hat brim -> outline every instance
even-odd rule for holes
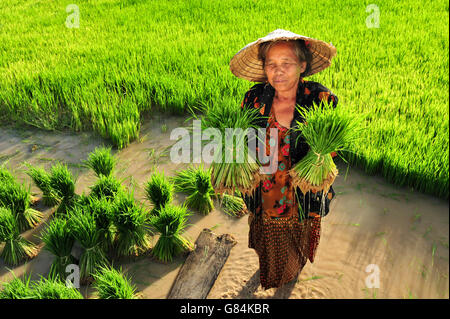
[[[311,51],[312,57],[310,72],[306,75],[304,77],[312,75],[321,71],[330,66],[332,58],[336,55],[336,49],[331,43],[329,44],[323,41],[300,35],[282,29],[278,29],[270,33],[266,36],[246,45],[234,55],[230,62],[230,70],[235,76],[254,82],[266,82],[267,78],[264,71],[262,61],[258,59],[258,55],[259,45],[265,42],[283,40],[294,40],[301,39],[309,41],[308,49]]]

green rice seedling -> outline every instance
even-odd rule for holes
[[[111,176],[117,163],[117,158],[111,154],[111,147],[101,147],[96,149],[90,153],[87,160],[83,162],[84,166],[93,170],[98,177],[105,176]]]
[[[56,278],[47,278],[41,277],[39,281],[32,283],[32,298],[35,299],[84,299],[82,295],[76,288],[67,286],[66,283]]]
[[[16,180],[14,176],[12,174],[5,166],[3,163],[0,167],[0,183],[9,182],[15,182]]]
[[[34,167],[28,164],[29,169],[27,173],[32,179],[36,186],[42,191],[43,195],[43,201],[45,205],[51,207],[57,204],[59,199],[55,191],[51,186],[50,174],[46,172],[43,168]]]
[[[101,175],[92,187],[90,187],[90,196],[93,197],[100,198],[104,197],[110,200],[113,200],[116,194],[124,189],[121,183],[115,176],[111,175]]]
[[[188,168],[181,170],[176,171],[174,175],[168,179],[173,183],[174,187],[174,191],[179,192],[185,193],[185,194],[189,195],[193,194],[196,190],[196,178],[198,171],[203,170],[203,165],[201,164],[197,167],[191,164]]]
[[[101,234],[96,224],[94,215],[88,210],[77,206],[72,211],[70,215],[70,226],[74,238],[80,243],[83,248],[79,263],[80,269],[80,276],[82,279],[86,279],[94,274],[98,268],[108,263],[106,256],[101,243]]]
[[[41,239],[45,244],[44,249],[54,255],[54,259],[50,268],[49,277],[57,277],[63,280],[66,276],[66,269],[67,265],[76,263],[76,260],[71,253],[74,242],[74,238],[71,231],[69,223],[66,219],[58,218],[54,218],[47,226],[41,235]]]
[[[201,129],[203,133],[207,133],[210,129],[220,132],[222,137],[220,145],[216,145],[220,150],[214,150],[214,157],[210,167],[212,184],[217,193],[227,192],[232,193],[237,189],[242,192],[248,193],[253,191],[260,180],[259,165],[255,154],[249,154],[249,150],[247,142],[249,129],[257,128],[256,122],[258,114],[256,109],[240,109],[232,100],[224,99],[224,100],[211,106],[202,106],[201,109],[203,113],[201,125]]]
[[[0,299],[29,299],[32,295],[32,291],[30,286],[30,282],[31,276],[24,275],[23,278],[19,278],[11,271],[14,278],[9,282],[2,282],[3,287],[0,291]]]
[[[10,208],[12,212],[18,223],[19,231],[22,232],[29,229],[34,227],[43,219],[43,213],[30,207],[31,203],[30,192],[26,190],[24,184],[19,184],[14,181],[10,181],[8,182],[0,183],[0,206],[2,206]]]
[[[311,108],[301,108],[297,106],[299,112],[306,122],[301,122],[297,121],[298,127],[296,130],[300,131],[310,148],[308,152],[289,172],[293,180],[293,186],[300,188],[304,194],[310,190],[315,191],[328,190],[337,175],[337,169],[331,155],[332,152],[347,151],[360,135],[360,119],[347,113],[340,107],[336,108],[330,103],[323,102],[319,105],[314,104]]]
[[[5,244],[0,255],[8,265],[16,265],[26,258],[31,258],[37,255],[38,250],[35,245],[24,238],[20,234],[19,225],[14,215],[9,208],[0,207],[0,242],[4,242]]]
[[[182,233],[186,225],[188,213],[187,208],[184,206],[167,205],[161,209],[159,215],[152,217],[150,221],[151,226],[161,235],[152,250],[152,254],[158,259],[164,262],[172,261],[173,257],[180,253],[193,248],[193,245],[189,240],[182,236]]]
[[[195,191],[190,195],[186,199],[186,205],[190,208],[196,210],[205,215],[212,211],[214,207],[212,197],[215,193],[213,188],[211,184],[211,177],[210,172],[199,169],[196,171],[195,178]]]
[[[145,185],[145,191],[147,197],[153,205],[152,214],[157,214],[161,208],[170,203],[173,197],[174,186],[173,183],[166,178],[163,172],[158,172],[154,171],[147,183]]]
[[[56,211],[56,216],[66,216],[77,204],[78,198],[79,200],[79,195],[75,194],[75,181],[70,170],[68,169],[67,165],[58,162],[58,163],[52,166],[51,169],[50,183],[51,187],[54,191],[59,201],[59,205]]]
[[[94,197],[89,198],[89,203],[85,206],[88,206],[90,211],[93,215],[95,220],[95,223],[99,231],[99,233],[101,244],[105,252],[111,251],[112,247],[114,235],[114,231],[112,221],[112,202],[105,197],[99,199]]]
[[[130,279],[126,277],[121,269],[117,270],[111,267],[102,267],[98,272],[93,275],[95,280],[93,285],[96,290],[97,294],[100,299],[137,299],[136,292],[136,287],[132,284]]]
[[[225,213],[231,216],[237,216],[244,208],[245,203],[241,197],[231,195],[227,194],[223,194],[220,204],[223,209]]]
[[[148,219],[149,213],[144,209],[143,205],[138,205],[134,198],[133,193],[119,192],[115,199],[111,208],[111,218],[116,229],[115,246],[117,255],[122,256],[128,256],[132,255],[137,256],[149,248],[151,243],[149,229],[145,226]]]

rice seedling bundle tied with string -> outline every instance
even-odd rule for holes
[[[26,190],[24,184],[19,184],[14,180],[10,180],[0,184],[0,207],[8,207],[14,215],[18,223],[20,233],[21,232],[34,227],[43,219],[43,213],[30,207],[31,203],[30,192]]]
[[[50,174],[46,172],[43,168],[34,167],[27,163],[28,169],[27,174],[31,177],[33,181],[36,185],[43,193],[43,201],[46,206],[53,206],[57,204],[59,199],[56,191],[52,188]]]
[[[97,228],[94,215],[92,213],[88,208],[76,206],[70,213],[70,228],[75,239],[80,243],[83,248],[79,263],[80,269],[80,276],[82,279],[86,279],[94,274],[98,268],[108,263],[106,256],[101,240],[102,239],[99,228]]]
[[[190,208],[196,210],[205,215],[213,210],[214,206],[212,198],[216,195],[211,182],[211,169],[204,170],[203,165],[199,165],[197,168],[192,165],[188,168],[177,172],[171,179],[175,186],[176,191],[187,193],[186,205]]]
[[[298,129],[303,136],[310,149],[306,155],[296,164],[292,168],[289,173],[292,178],[294,187],[299,187],[304,194],[310,190],[314,192],[323,190],[328,193],[329,188],[338,174],[337,168],[332,158],[331,153],[345,150],[348,151],[350,146],[360,135],[360,124],[362,119],[351,115],[341,107],[333,108],[333,104],[324,102],[319,105],[314,104],[310,109],[298,109],[305,122],[298,122]]]
[[[158,214],[162,207],[168,204],[172,201],[174,189],[174,185],[169,179],[165,177],[164,172],[158,172],[154,171],[145,186],[146,195],[149,201],[153,204],[153,208],[151,212],[152,215]]]
[[[37,247],[32,243],[21,236],[20,233],[19,224],[14,215],[9,208],[0,207],[0,243],[4,242],[5,244],[1,253],[0,257],[4,259],[5,263],[11,265],[18,265],[23,259],[35,257],[38,252]]]
[[[115,236],[114,243],[118,256],[128,256],[132,255],[137,256],[151,247],[150,234],[146,224],[148,220],[149,213],[144,209],[143,205],[138,205],[135,200],[133,193],[119,192],[116,197],[111,207],[111,218],[117,231]]]
[[[256,109],[242,109],[235,105],[234,101],[225,100],[210,107],[204,107],[201,125],[203,134],[215,136],[220,135],[220,143],[215,145],[214,154],[211,164],[211,176],[214,189],[219,193],[233,193],[236,189],[244,193],[251,193],[259,183],[261,176],[259,172],[260,165],[255,155],[249,149],[247,142],[247,138],[250,130],[257,128],[256,122],[258,117],[258,113]]]
[[[60,218],[54,218],[47,226],[41,235],[41,239],[45,244],[44,248],[55,256],[49,271],[49,277],[58,277],[63,280],[67,276],[66,267],[70,264],[75,264],[76,260],[71,253],[73,245],[75,240],[73,236],[67,220]]]
[[[189,240],[182,236],[182,233],[185,228],[188,214],[187,209],[185,206],[166,205],[157,216],[153,216],[150,221],[151,226],[161,235],[152,250],[152,254],[160,260],[166,262],[170,261],[178,254],[188,250],[192,249],[193,245]]]
[[[137,299],[136,293],[136,287],[132,285],[131,280],[124,275],[121,269],[118,270],[113,268],[105,267],[101,267],[94,275],[95,280],[93,285],[97,292],[98,297],[101,299]]]

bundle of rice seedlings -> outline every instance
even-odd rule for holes
[[[50,268],[49,277],[59,277],[62,281],[65,278],[67,265],[76,263],[76,259],[71,254],[72,249],[74,242],[74,238],[71,232],[68,221],[66,219],[58,218],[54,218],[47,226],[41,235],[41,239],[45,244],[44,249],[48,251],[54,255],[54,259]]]
[[[193,244],[187,239],[182,236],[182,233],[186,225],[187,217],[189,215],[185,206],[175,206],[169,204],[162,208],[159,215],[152,217],[150,221],[151,226],[155,228],[155,230],[161,234],[156,244],[152,250],[152,254],[158,259],[165,262],[171,261],[173,257],[180,253],[193,248]]]
[[[99,199],[95,197],[89,197],[89,201],[87,206],[94,217],[96,226],[97,226],[99,232],[100,240],[102,246],[105,252],[109,252],[112,247],[114,235],[114,230],[112,226],[112,202],[105,197]]]
[[[0,242],[4,242],[5,244],[0,255],[4,260],[6,264],[13,265],[17,265],[24,259],[28,257],[31,258],[35,256],[38,252],[38,250],[34,244],[25,239],[20,234],[19,225],[14,215],[9,208],[0,207]]]
[[[173,183],[174,187],[174,191],[179,192],[186,193],[184,194],[190,195],[196,191],[196,178],[197,172],[204,169],[202,163],[197,167],[191,164],[188,168],[176,171],[174,175],[168,179]]]
[[[16,219],[18,223],[19,231],[21,232],[27,230],[36,226],[43,219],[43,213],[30,207],[31,203],[30,196],[30,192],[25,189],[25,186],[14,181],[10,181],[8,182],[0,183],[0,206],[6,207],[10,208]]]
[[[240,216],[245,214],[245,204],[242,198],[240,197],[227,194],[223,194],[220,203],[222,208],[225,213],[231,216]]]
[[[117,178],[112,175],[104,176],[106,175],[100,175],[100,176],[94,185],[90,189],[90,196],[93,197],[100,198],[104,197],[110,200],[113,200],[116,194],[124,189],[121,183]]]
[[[86,279],[95,273],[98,268],[108,263],[101,241],[101,235],[99,230],[97,227],[94,216],[88,209],[84,209],[81,207],[77,206],[71,211],[69,224],[74,238],[78,241],[83,248],[83,251],[80,257],[79,263],[80,269],[80,278]]]
[[[147,197],[153,205],[152,214],[157,214],[161,208],[170,203],[173,197],[174,186],[172,182],[164,176],[164,172],[153,172],[153,173],[148,181],[145,185],[145,191]]]
[[[149,231],[145,224],[148,220],[148,212],[144,209],[143,205],[137,205],[133,193],[123,192],[119,192],[116,197],[111,208],[111,217],[117,232],[114,240],[117,254],[120,256],[128,256],[132,255],[137,256],[149,248],[151,243]]]
[[[60,203],[56,212],[57,216],[65,216],[76,204],[77,197],[75,193],[75,182],[71,172],[66,165],[61,163],[58,163],[51,167],[50,185],[55,192],[57,196],[60,201]]]
[[[41,277],[39,281],[33,282],[32,287],[32,298],[35,299],[84,299],[82,295],[76,288],[72,287],[66,285],[66,283],[56,278],[47,278]]]
[[[0,292],[0,299],[28,299],[32,297],[32,290],[30,286],[30,280],[31,276],[26,274],[23,278],[19,278],[12,272],[14,279],[9,282],[2,282],[3,288]]]
[[[15,182],[15,178],[14,177],[5,166],[3,163],[0,167],[0,183],[9,182]]]
[[[95,148],[95,150],[89,154],[87,161],[83,161],[85,166],[93,170],[98,177],[105,176],[111,176],[113,172],[114,168],[117,163],[117,158],[111,154],[111,147],[102,147],[98,148]]]
[[[213,202],[211,197],[215,195],[215,193],[211,183],[211,176],[209,170],[205,171],[200,169],[196,171],[195,178],[195,190],[192,194],[188,196],[186,200],[186,204],[189,208],[194,209],[205,215],[212,211],[214,207]]]
[[[36,186],[42,191],[43,195],[43,201],[45,205],[50,207],[55,205],[58,203],[59,199],[55,191],[51,186],[51,179],[50,174],[46,172],[43,168],[39,168],[31,166],[30,164],[26,164],[30,169],[26,172],[32,179]]]
[[[252,193],[263,177],[259,172],[260,165],[255,155],[250,153],[247,142],[248,132],[249,129],[258,128],[256,124],[258,114],[256,109],[241,109],[235,106],[234,101],[224,101],[221,103],[216,103],[211,107],[207,107],[203,109],[204,116],[202,118],[202,133],[209,129],[220,132],[221,136],[221,145],[217,145],[222,151],[215,151],[213,160],[210,167],[213,187],[219,193],[226,192],[232,194],[237,189],[245,193]],[[233,140],[235,137],[235,144]]]
[[[106,267],[102,267],[98,272],[93,275],[95,280],[93,284],[97,292],[98,297],[101,299],[137,299],[136,293],[136,287],[132,285],[131,280],[124,275],[122,269],[117,270],[113,268]]]
[[[310,190],[314,192],[323,191],[328,192],[329,188],[337,175],[338,171],[330,153],[344,150],[349,151],[349,146],[358,138],[359,134],[360,120],[344,111],[341,107],[333,108],[333,104],[324,102],[319,105],[314,104],[310,109],[298,109],[306,123],[298,122],[298,129],[303,136],[310,149],[303,159],[302,159],[291,169],[289,173],[293,180],[293,187],[299,187],[304,194]]]

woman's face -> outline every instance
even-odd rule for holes
[[[300,75],[306,68],[306,62],[299,63],[298,59],[294,52],[293,44],[288,42],[281,42],[270,48],[266,55],[264,70],[265,70],[269,83],[278,91],[283,91],[296,90]]]

